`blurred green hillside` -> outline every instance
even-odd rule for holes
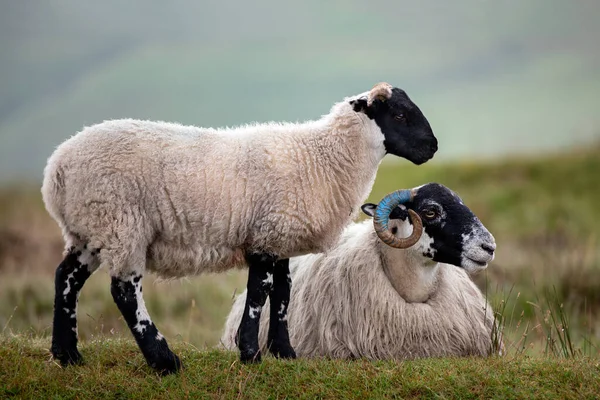
[[[561,148],[599,137],[600,117],[596,110],[600,100],[600,52],[596,41],[600,36],[600,4],[593,0],[566,2],[561,0],[428,2],[377,0],[369,2],[345,1],[284,3],[268,0],[254,2],[136,1],[82,2],[71,0],[56,3],[39,1],[1,2],[0,17],[0,181],[39,180],[45,161],[57,144],[87,125],[119,117],[171,120],[203,126],[229,126],[253,121],[314,119],[327,112],[333,103],[347,96],[368,90],[374,83],[384,80],[406,89],[427,116],[440,140],[438,158],[481,157]]]

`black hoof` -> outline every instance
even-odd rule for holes
[[[273,343],[268,347],[271,354],[277,358],[286,359],[295,359],[297,358],[296,354],[294,350],[290,344],[279,344]]]
[[[71,365],[79,365],[83,364],[83,358],[79,351],[75,348],[69,350],[65,350],[54,346],[50,349],[55,359],[59,360],[60,364],[64,367]]]
[[[149,363],[150,366],[163,376],[176,373],[184,367],[179,357],[174,354],[175,353],[171,353],[166,357]]]
[[[255,352],[251,352],[241,351],[240,354],[240,361],[245,364],[253,364],[260,363],[261,361],[261,355],[260,351]]]

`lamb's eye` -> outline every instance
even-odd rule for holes
[[[433,219],[436,218],[437,214],[438,213],[434,210],[428,210],[424,212],[424,214],[425,218],[429,219]]]
[[[402,114],[395,115],[394,118],[396,120],[402,122],[406,120],[406,119],[405,115],[401,113]]]

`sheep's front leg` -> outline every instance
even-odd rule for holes
[[[278,260],[275,266],[273,276],[273,288],[269,296],[270,300],[270,319],[268,335],[268,347],[270,352],[275,356],[279,358],[296,358],[296,354],[290,343],[288,328],[287,317],[288,308],[290,300],[291,284],[291,277],[289,269],[289,259]]]
[[[151,320],[146,308],[142,295],[141,274],[134,273],[125,278],[117,277],[112,277],[111,286],[111,291],[113,298],[122,314],[130,329],[148,364],[157,371],[164,375],[176,372],[182,367],[181,361],[169,348],[165,339]]]
[[[266,254],[246,254],[246,260],[249,266],[246,301],[243,316],[238,331],[238,338],[237,342],[240,350],[240,357],[242,362],[260,362],[261,358],[258,339],[260,317],[262,309],[271,290],[273,285],[273,273],[276,257]]]

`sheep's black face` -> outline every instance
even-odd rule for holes
[[[371,106],[367,106],[367,99],[353,100],[354,111],[363,111],[368,117],[376,122],[385,137],[384,142],[386,152],[406,159],[418,165],[430,160],[438,149],[437,140],[428,121],[418,107],[411,100],[405,92],[398,88],[393,88],[391,98],[384,100],[375,100]]]
[[[430,258],[436,261],[455,265],[463,268],[470,272],[474,272],[486,267],[493,259],[496,246],[494,238],[474,214],[453,191],[440,184],[432,183],[417,188],[413,201],[397,207],[392,212],[390,216],[390,225],[392,232],[400,237],[407,237],[413,229],[405,229],[411,225],[406,208],[410,208],[418,213],[423,223],[423,233],[421,239],[411,248],[420,251],[424,257]],[[400,224],[394,224],[393,219],[404,221]],[[371,215],[365,209],[365,205],[362,210]]]

